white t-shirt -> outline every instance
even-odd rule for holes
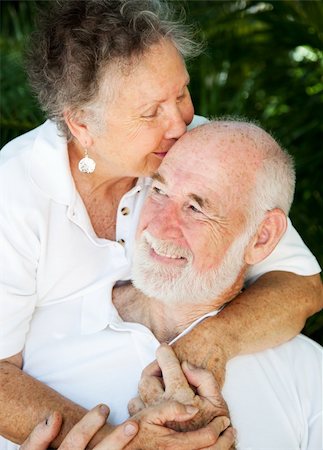
[[[107,300],[115,281],[129,279],[134,238],[140,212],[150,185],[150,178],[139,179],[137,185],[122,198],[118,208],[116,231],[116,239],[125,241],[123,245],[96,236],[81,198],[76,190],[70,171],[65,137],[60,137],[54,122],[47,121],[42,125],[5,145],[0,155],[0,359],[14,355],[24,348],[26,337],[35,309],[63,302],[68,310],[68,304],[78,305],[72,330],[80,334],[97,332],[107,327]],[[263,262],[254,266],[248,277],[252,282],[263,273],[274,270],[284,270],[310,276],[321,271],[318,263],[289,222],[287,232],[273,253]],[[205,123],[206,119],[196,116],[190,127]],[[122,213],[126,207],[129,214]]]

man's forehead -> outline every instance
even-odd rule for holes
[[[256,170],[262,165],[263,153],[260,148],[264,138],[268,140],[265,132],[257,127],[244,123],[240,123],[214,122],[214,123],[203,125],[188,132],[178,140],[170,150],[160,167],[161,171],[167,166],[167,172],[183,171],[188,174],[193,173],[198,176],[212,178],[213,175],[217,177],[223,177],[233,183],[238,183],[243,177],[245,183],[247,178],[252,179]]]
[[[157,172],[152,175],[152,179],[156,182],[160,183],[165,186],[168,196],[180,196],[197,203],[202,208],[211,209],[216,202],[217,206],[222,193],[222,183],[218,183],[215,177],[210,178],[209,176],[203,177],[199,172],[186,170],[183,167],[177,168],[172,164],[163,164]]]

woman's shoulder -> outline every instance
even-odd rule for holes
[[[31,176],[34,165],[39,166],[39,156],[44,155],[43,161],[49,158],[46,149],[53,140],[53,136],[57,133],[55,124],[49,120],[42,124],[42,125],[14,139],[5,145],[0,152],[0,189],[7,204],[13,202],[19,198],[23,201],[35,197],[35,187]]]
[[[38,136],[44,128],[47,128],[53,126],[52,121],[46,121],[46,122],[35,128],[17,137],[10,141],[1,149],[0,154],[0,164],[2,165],[6,163],[13,158],[19,158],[23,156],[25,152],[31,151]]]

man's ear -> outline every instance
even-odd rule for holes
[[[287,227],[287,219],[285,214],[280,208],[276,208],[266,213],[265,217],[259,226],[254,236],[248,246],[245,253],[245,262],[250,265],[253,265],[261,261],[269,255],[273,251],[285,232]]]
[[[73,136],[80,144],[84,148],[88,148],[92,146],[93,140],[88,125],[85,120],[85,114],[84,110],[78,111],[79,112],[74,112],[70,110],[66,110],[63,114],[66,123],[70,131]]]

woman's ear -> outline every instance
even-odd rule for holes
[[[259,226],[254,236],[248,246],[245,253],[245,262],[250,265],[253,265],[263,260],[273,251],[285,232],[287,227],[287,218],[284,212],[280,208],[276,208],[267,212],[264,219]]]
[[[88,125],[85,120],[85,115],[83,110],[77,112],[73,112],[70,110],[66,110],[63,114],[66,123],[72,135],[79,143],[83,148],[89,148],[93,143],[93,139],[89,129]]]

